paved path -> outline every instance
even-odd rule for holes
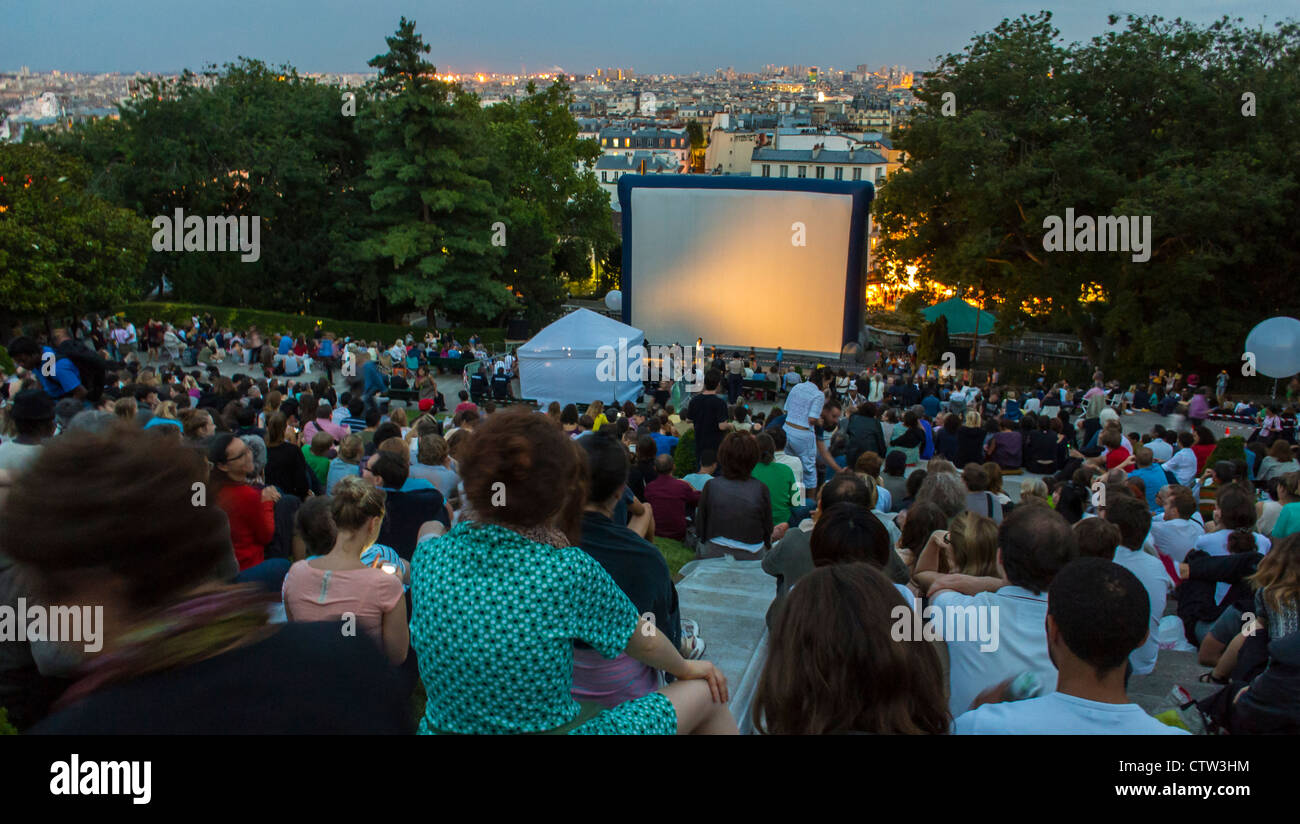
[[[766,654],[767,630],[764,616],[775,594],[775,579],[763,571],[759,561],[738,561],[729,557],[690,562],[682,567],[683,578],[677,585],[682,617],[698,621],[701,636],[706,644],[705,657],[716,664],[725,674],[731,694],[730,708],[743,733],[751,732],[750,711],[757,682]]]

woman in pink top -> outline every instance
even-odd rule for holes
[[[332,493],[330,511],[339,533],[329,554],[294,563],[284,580],[282,595],[287,617],[292,621],[343,621],[343,632],[358,626],[382,647],[392,664],[399,665],[405,660],[409,646],[409,633],[403,583],[390,564],[372,567],[361,562],[361,555],[376,541],[384,516],[386,493],[357,477],[347,477],[339,482]]]

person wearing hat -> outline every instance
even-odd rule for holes
[[[55,428],[55,401],[41,389],[28,389],[16,394],[7,410],[17,432],[16,437],[0,442],[0,469],[13,473],[25,469],[39,454],[43,441],[53,436]]]

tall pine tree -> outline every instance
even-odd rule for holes
[[[358,115],[370,146],[363,190],[369,195],[374,224],[358,245],[358,257],[379,262],[384,295],[393,309],[409,308],[425,311],[431,325],[439,312],[464,323],[498,318],[514,301],[500,278],[501,249],[492,245],[492,224],[501,219],[501,210],[486,175],[488,156],[474,125],[481,122],[477,100],[456,85],[435,78],[436,68],[422,56],[431,50],[415,30],[416,23],[403,17],[394,36],[386,38],[390,50],[367,64],[378,70],[372,106]]]

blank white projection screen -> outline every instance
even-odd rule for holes
[[[648,344],[689,344],[702,336],[705,346],[775,348],[813,353],[838,354],[842,349],[846,283],[854,198],[848,195],[785,191],[636,187],[631,192],[630,324],[644,331]],[[805,227],[804,245],[794,245],[796,221]]]

